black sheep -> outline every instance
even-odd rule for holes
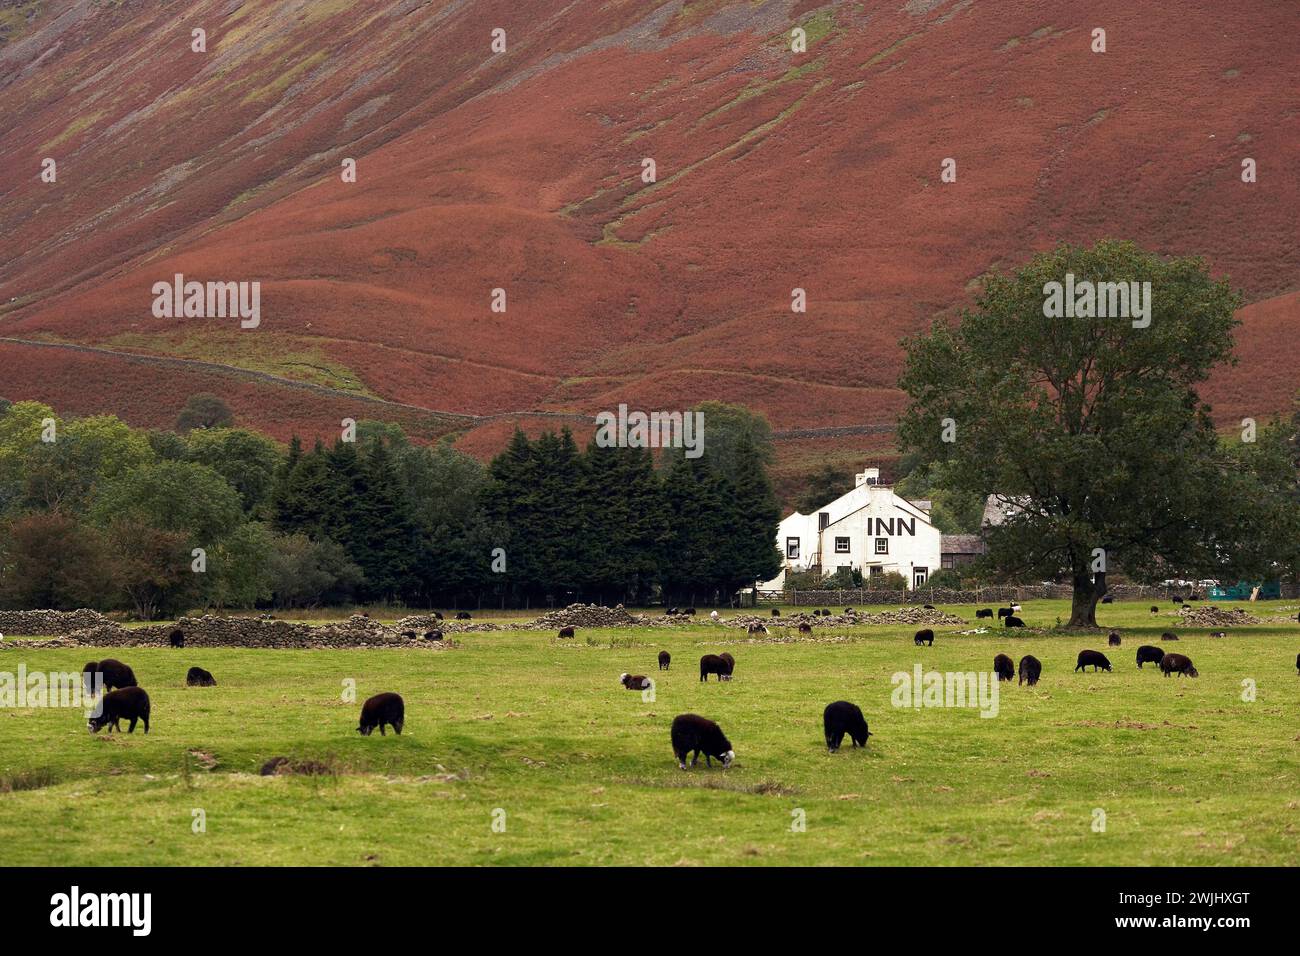
[[[1010,628],[1024,628],[1025,626],[1024,622],[1019,618],[1012,615],[1004,619],[1004,626]]]
[[[914,644],[918,646],[925,644],[932,646],[934,641],[934,631],[928,628],[917,631],[914,636]]]
[[[1178,636],[1170,632],[1164,632],[1161,636],[1161,641],[1177,641],[1179,640]]]
[[[1020,660],[1019,667],[1019,683],[1023,684],[1027,682],[1031,687],[1038,683],[1041,673],[1042,666],[1040,661],[1035,657],[1027,655]]]
[[[467,621],[472,619],[470,613],[465,611],[457,612],[456,619],[459,620],[465,620]]]
[[[1113,603],[1113,596],[1106,596],[1101,599],[1101,603],[1106,604]]]
[[[204,669],[196,666],[190,668],[187,673],[186,682],[187,686],[216,686],[215,680],[212,674]]]
[[[822,608],[822,616],[827,617],[831,616],[831,611],[827,608]]]
[[[661,650],[658,655],[658,665],[660,670],[666,670],[670,669],[671,655],[667,650]]]
[[[717,656],[727,664],[727,671],[725,676],[720,676],[720,680],[723,679],[730,681],[734,673],[735,661],[733,656],[728,652],[724,652]]]
[[[183,648],[185,644],[185,639],[184,632],[179,629],[175,629],[170,633],[169,640],[170,646],[174,648]]]
[[[558,638],[575,638],[575,630],[574,626],[567,626],[560,629],[558,633]]]
[[[758,634],[764,634],[768,633],[767,629],[762,623],[751,623],[746,632],[751,635]]]
[[[771,616],[775,618],[776,617],[781,617],[780,612],[778,608],[771,608]]]
[[[1000,619],[1006,618],[1012,616],[1013,612],[1011,608],[999,608],[997,612],[997,618]]]
[[[847,607],[843,610],[844,615],[851,615],[855,613],[853,607]]]
[[[930,604],[925,604],[924,606],[923,604],[923,609],[930,610],[936,610],[935,606],[934,606]]]
[[[1151,645],[1142,645],[1137,650],[1136,658],[1137,666],[1141,669],[1146,662],[1159,664],[1163,658],[1165,653],[1162,649]]]
[[[434,611],[433,614],[434,619],[438,621],[443,621],[444,619],[443,615],[439,611]]]
[[[630,675],[625,673],[620,676],[620,682],[627,690],[648,690],[652,685],[650,679],[643,675]]]
[[[1198,677],[1199,675],[1190,658],[1184,655],[1175,653],[1167,653],[1163,657],[1159,667],[1166,677],[1175,672],[1180,676]]]
[[[436,629],[425,632],[423,636],[425,641],[430,641],[439,642],[443,640],[444,634],[441,629]]]
[[[1154,605],[1150,607],[1150,614],[1159,614],[1159,607]]]
[[[1300,675],[1300,654],[1297,654],[1296,664],[1298,675]]]
[[[678,613],[678,609],[675,607],[670,607],[665,610],[665,616],[676,616]]]
[[[1112,671],[1111,664],[1104,654],[1094,650],[1084,650],[1079,652],[1075,672],[1086,669],[1086,667],[1090,665],[1094,667],[1094,673],[1099,669],[1103,669],[1108,672]]]
[[[106,659],[99,662],[88,662],[83,669],[83,682],[88,694],[94,692],[94,674],[98,673],[101,677],[102,682],[101,689],[107,691],[138,686],[134,673],[130,667],[115,659]]]
[[[688,607],[681,613],[688,616],[696,616],[696,609],[693,607]]]
[[[977,610],[975,616],[977,620],[984,618],[993,619],[994,615],[993,609],[989,608],[986,608]]]
[[[1121,636],[1117,631],[1112,631],[1108,636],[1108,646],[1121,646],[1122,641]]]
[[[701,657],[700,662],[700,681],[707,682],[708,674],[716,674],[720,682],[730,673],[728,663],[718,655],[708,654]]]
[[[999,681],[1009,681],[1015,678],[1015,667],[1011,658],[1004,654],[999,654],[994,658],[993,669],[998,677]]]
[[[694,714],[683,714],[674,718],[670,732],[672,747],[681,769],[686,770],[686,757],[693,752],[691,767],[695,766],[701,753],[706,756],[706,764],[711,767],[711,759],[716,758],[721,760],[724,769],[729,767],[734,760],[735,754],[732,746],[717,723]]]
[[[138,686],[131,686],[105,694],[99,706],[99,715],[88,718],[88,729],[92,735],[107,725],[112,731],[120,731],[119,721],[125,719],[129,720],[128,733],[133,733],[138,719],[143,722],[144,733],[149,733],[150,701],[146,692]]]
[[[857,705],[846,701],[836,701],[826,706],[823,716],[824,734],[827,747],[830,752],[836,752],[840,747],[846,733],[851,739],[854,747],[865,747],[871,734],[862,711]]]
[[[395,693],[388,692],[373,696],[364,703],[357,732],[369,737],[377,726],[381,730],[381,736],[386,735],[385,725],[392,725],[396,733],[400,735],[404,725],[404,702],[401,696]]]
[[[401,637],[407,640],[413,641],[417,639],[417,633],[413,630],[406,630],[401,633]]]
[[[812,634],[812,629],[811,624],[803,620],[798,626],[799,633],[804,634]]]
[[[1172,596],[1172,602],[1177,605],[1181,605],[1184,604],[1184,600],[1182,596]]]

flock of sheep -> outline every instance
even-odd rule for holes
[[[129,666],[112,658],[84,665],[83,678],[88,693],[93,693],[97,677],[104,695],[99,714],[88,719],[88,730],[93,734],[105,727],[120,731],[120,721],[129,721],[127,733],[133,733],[138,720],[148,734],[151,702]],[[735,750],[717,723],[694,713],[675,716],[670,731],[672,748],[680,769],[687,770],[686,757],[692,755],[691,766],[695,766],[702,753],[709,767],[716,757],[726,769],[734,762]],[[851,737],[854,747],[865,747],[871,734],[861,708],[847,701],[835,701],[825,707],[822,718],[826,744],[831,753],[839,749],[845,736]],[[356,732],[369,737],[377,727],[383,736],[390,725],[399,736],[404,726],[405,706],[401,695],[387,691],[365,700]],[[1200,676],[1189,656],[1142,644],[1136,652],[1137,667],[1154,662],[1164,675]],[[714,674],[719,682],[732,680],[736,662],[731,653],[702,655],[698,664],[701,683]],[[1075,671],[1113,671],[1109,659],[1100,651],[1085,649],[1078,653]],[[1018,661],[1019,684],[1036,685],[1041,677],[1042,663],[1030,654]],[[1016,680],[1017,668],[1010,657],[998,653],[992,666],[1000,681]],[[618,682],[627,690],[650,690],[654,684],[648,676],[623,673]],[[215,686],[215,678],[204,669],[192,666],[187,673],[188,686]],[[1006,627],[1024,627],[1017,615],[1021,607],[1013,605],[996,612]],[[915,646],[933,646],[935,635],[932,628],[917,630],[913,639]],[[658,652],[658,670],[665,671],[671,667],[671,654],[665,650]],[[1117,631],[1109,632],[1108,647],[1120,647],[1123,639]],[[994,618],[993,608],[977,609],[976,619]],[[184,647],[183,637],[179,631],[172,635],[171,646]],[[574,638],[574,627],[563,627],[557,637]],[[670,608],[667,613],[693,615],[695,609]],[[767,633],[763,624],[751,624],[749,634]],[[1179,641],[1177,634],[1163,632],[1162,641]],[[799,632],[812,631],[806,622],[799,624]],[[830,615],[829,609],[815,611],[816,616]],[[469,620],[469,613],[461,612],[457,618]],[[1300,674],[1300,654],[1295,663]],[[1224,637],[1222,630],[1211,636]]]

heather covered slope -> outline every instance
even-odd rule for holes
[[[1227,16],[1214,0],[1159,6],[1100,0],[1083,13],[1072,2],[935,0],[817,3],[806,0],[312,2],[87,3],[50,0],[0,48],[0,151],[7,161],[0,191],[0,338],[73,343],[236,366],[344,392],[322,403],[266,377],[231,390],[238,418],[279,435],[329,428],[352,393],[453,413],[491,416],[527,410],[593,412],[619,404],[673,408],[712,397],[762,408],[779,430],[890,421],[898,411],[899,337],[968,302],[973,277],[1057,242],[1124,236],[1167,254],[1199,253],[1245,292],[1239,366],[1216,377],[1206,393],[1224,421],[1286,406],[1300,376],[1277,359],[1276,335],[1299,325],[1300,251],[1296,248],[1300,9],[1287,2],[1243,2]],[[6,395],[119,412],[141,423],[166,424],[190,392],[210,389],[210,366],[141,366],[105,351],[72,353],[0,341]],[[263,326],[244,332],[229,320],[153,319],[149,286],[180,271],[189,278],[261,281]],[[808,30],[808,53],[789,52],[790,26]],[[58,184],[38,181],[43,156],[59,160]],[[808,314],[790,313],[790,290],[808,289]],[[207,29],[208,53],[190,52],[190,29]],[[1107,29],[1108,53],[1089,52],[1094,26]],[[491,289],[507,289],[508,313],[490,312]],[[1258,161],[1258,183],[1240,182],[1242,158]],[[958,160],[958,182],[939,182],[944,157]],[[342,158],[357,159],[358,182],[340,182]],[[507,53],[488,49],[494,27],[507,30]],[[641,182],[642,159],[656,160],[658,182]]]

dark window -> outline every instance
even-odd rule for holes
[[[829,526],[829,515],[826,511],[819,513],[819,530],[823,530]]]
[[[837,536],[835,539],[835,552],[839,554],[846,554],[850,552],[850,538],[846,536]]]
[[[941,566],[947,569],[951,569],[955,567],[955,562],[954,555],[949,554],[941,556]]]
[[[800,555],[800,539],[797,537],[787,537],[786,554],[788,559],[797,560]]]
[[[875,539],[875,554],[884,555],[889,553],[889,538],[879,537]]]

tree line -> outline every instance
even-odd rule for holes
[[[532,439],[517,430],[505,450],[486,466],[444,442],[429,446],[412,443],[397,424],[361,421],[351,441],[280,444],[257,432],[231,426],[228,412],[206,395],[182,416],[175,431],[134,429],[113,416],[61,419],[52,408],[36,402],[0,403],[0,607],[124,609],[146,619],[198,608],[287,608],[350,603],[394,602],[412,607],[539,606],[582,600],[603,603],[725,603],[741,588],[776,575],[781,561],[775,543],[779,509],[768,472],[772,454],[768,423],[742,407],[705,402],[705,454],[699,458],[641,448],[579,447],[569,430]]]

